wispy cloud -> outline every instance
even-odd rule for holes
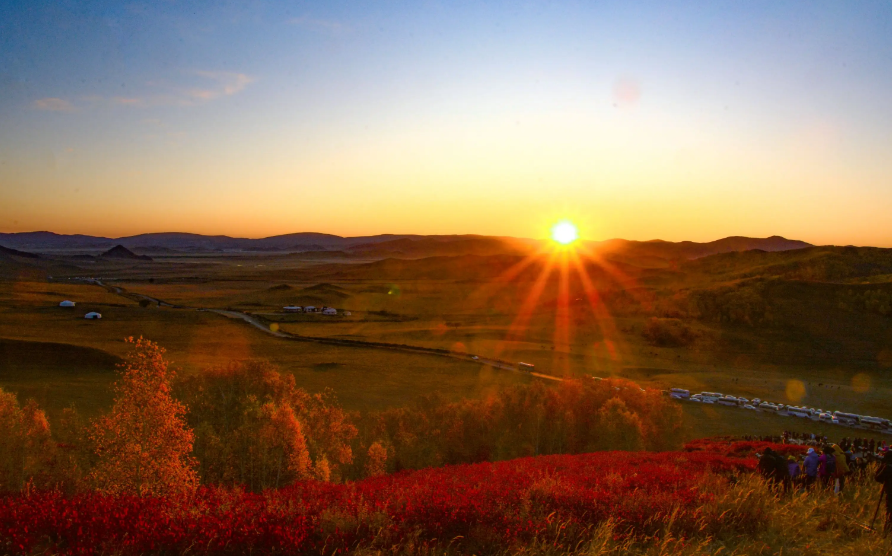
[[[230,96],[238,93],[254,81],[254,78],[241,73],[214,71],[199,71],[195,74],[210,81],[214,84],[208,88],[191,88],[186,92],[190,97],[201,100],[211,100],[220,96]]]
[[[289,19],[288,23],[306,28],[329,33],[333,35],[338,35],[343,33],[348,30],[348,27],[337,21],[318,19],[306,15],[300,17]]]
[[[139,97],[114,97],[111,99],[113,103],[126,106],[138,106],[143,105],[143,99]]]
[[[221,71],[202,71],[184,73],[186,79],[176,82],[161,80],[147,82],[142,93],[129,96],[115,96],[89,95],[81,97],[80,102],[95,106],[118,106],[139,108],[161,106],[190,106],[205,103],[221,97],[234,95],[245,89],[255,78],[244,73]],[[60,98],[46,98],[33,101],[33,105],[36,109],[55,111],[74,111],[78,107],[71,102]]]
[[[53,97],[47,97],[49,98],[44,98],[33,101],[32,106],[36,109],[45,111],[68,112],[76,110],[73,104],[67,100]]]

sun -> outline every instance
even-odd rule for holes
[[[551,236],[553,240],[562,245],[568,245],[576,241],[579,237],[577,227],[572,223],[568,221],[561,221],[553,226],[551,230]]]

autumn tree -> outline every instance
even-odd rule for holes
[[[374,442],[369,448],[367,452],[367,457],[365,467],[365,475],[370,477],[384,475],[387,470],[386,466],[387,462],[387,450],[378,442]]]
[[[193,432],[185,422],[186,407],[172,396],[171,385],[174,375],[163,355],[164,349],[149,340],[127,338],[133,348],[119,366],[120,377],[114,387],[115,399],[111,412],[93,423],[90,436],[98,460],[89,477],[90,481],[100,491],[116,494],[163,495],[194,490],[198,483],[194,459],[190,456],[193,446]]]
[[[15,395],[0,389],[0,491],[20,491],[29,481],[39,486],[47,486],[51,479],[47,474],[47,468],[53,449],[48,421],[43,411],[39,409],[35,401],[30,399],[22,408]]]
[[[90,423],[81,417],[74,405],[64,409],[54,422],[53,431],[53,438],[55,442],[52,465],[53,486],[65,492],[74,492],[88,486],[86,479],[95,462],[96,456],[88,440],[91,432]]]
[[[614,450],[640,450],[644,447],[641,421],[638,415],[628,409],[626,405],[621,399],[615,397],[610,399],[598,410],[599,422],[602,433],[602,445],[605,449]]]
[[[302,479],[341,480],[343,467],[353,461],[351,442],[356,435],[356,429],[330,393],[311,395],[297,387],[293,376],[280,374],[268,363],[260,361],[246,361],[209,369],[185,378],[178,383],[177,392],[190,406],[188,418],[196,433],[195,453],[202,482],[211,484],[242,485],[254,491],[286,485]]]
[[[633,382],[621,379],[587,380],[566,380],[551,388],[539,383],[500,390],[483,399],[468,399],[452,402],[436,395],[426,396],[413,406],[390,409],[366,415],[359,421],[361,456],[351,470],[350,478],[358,478],[369,474],[374,442],[387,447],[387,468],[396,471],[451,464],[501,460],[534,455],[589,452],[599,450],[675,449],[680,444],[681,420],[680,408],[657,390],[643,390]]]

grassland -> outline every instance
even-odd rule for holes
[[[231,361],[255,358],[266,359],[284,371],[293,373],[301,386],[312,392],[333,387],[345,408],[357,410],[399,406],[425,393],[438,392],[449,398],[483,395],[490,389],[530,381],[529,377],[512,373],[501,373],[475,363],[419,354],[394,353],[377,349],[349,348],[278,340],[237,321],[206,312],[152,307],[145,308],[93,285],[69,285],[5,282],[0,309],[0,335],[14,348],[5,348],[0,386],[35,398],[52,412],[74,403],[88,411],[95,411],[110,399],[106,385],[113,379],[113,362],[127,350],[124,337],[141,335],[159,342],[182,372],[191,373],[210,366],[226,364]],[[86,360],[51,355],[61,347],[74,354],[92,353]],[[74,310],[58,307],[59,294],[80,301]],[[99,310],[104,318],[99,321],[88,321],[81,318],[87,310]],[[84,383],[72,392],[71,376],[80,376]]]
[[[747,323],[685,318],[694,340],[682,345],[660,347],[642,335],[650,316],[672,313],[666,301],[698,289],[741,284],[740,265],[776,273],[782,254],[727,257],[718,263],[698,262],[686,272],[647,269],[622,279],[596,272],[590,279],[600,298],[596,299],[576,280],[503,280],[503,261],[490,279],[426,277],[431,271],[382,279],[359,261],[328,261],[278,255],[211,255],[162,257],[153,262],[101,262],[87,270],[111,284],[182,307],[141,307],[133,300],[69,279],[87,273],[82,268],[56,275],[51,282],[29,276],[0,282],[0,336],[8,345],[0,386],[34,397],[55,411],[73,401],[93,412],[106,403],[110,361],[123,354],[125,337],[142,335],[162,344],[184,374],[245,358],[264,358],[296,377],[300,385],[311,391],[333,388],[347,409],[364,410],[410,404],[420,395],[436,391],[450,398],[481,395],[492,389],[530,381],[530,377],[456,359],[359,347],[342,347],[274,338],[239,321],[188,308],[228,308],[247,312],[288,332],[302,336],[424,346],[537,365],[537,371],[558,376],[621,376],[655,388],[678,386],[892,417],[887,401],[892,393],[890,318],[874,313],[840,309],[841,284],[776,280],[759,287],[758,294],[774,313],[770,322]],[[776,433],[780,428],[797,424],[775,417],[709,407],[685,407],[692,437],[710,434]],[[281,307],[291,304],[330,305],[353,314],[335,317],[283,314]],[[71,355],[71,363],[40,354],[58,349],[48,343],[87,349],[92,356]],[[99,310],[104,318],[96,323],[82,320],[86,310]],[[79,302],[73,311],[57,307],[62,298]],[[857,283],[849,276],[845,288],[876,287]],[[408,263],[395,266],[402,273]]]

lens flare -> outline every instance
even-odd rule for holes
[[[579,237],[577,227],[569,221],[563,221],[556,224],[551,231],[551,235],[553,240],[563,245],[568,245],[576,241]]]

